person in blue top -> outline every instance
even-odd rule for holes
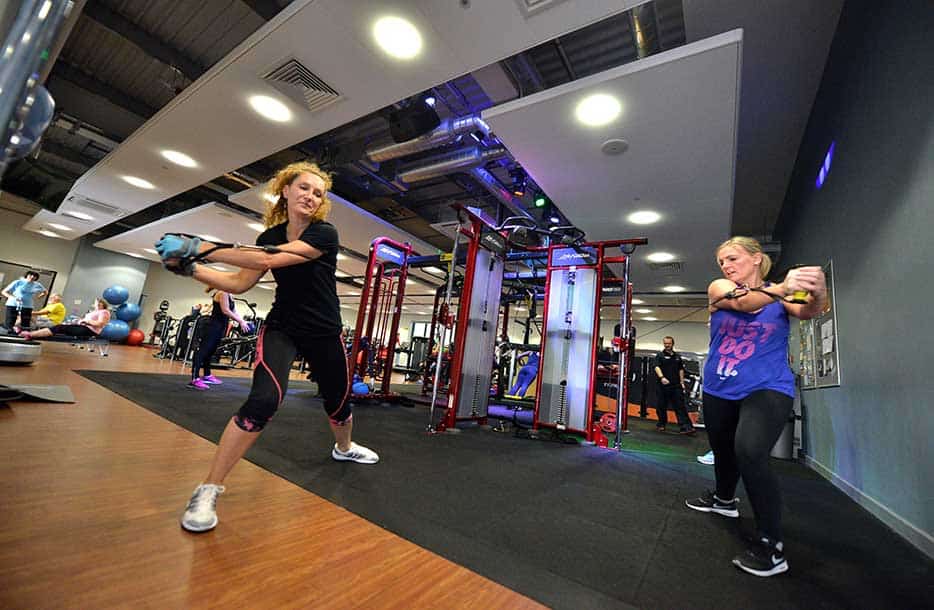
[[[524,397],[529,387],[537,376],[540,358],[538,352],[528,351],[520,355],[516,360],[526,358],[526,362],[519,371],[516,381],[509,391],[507,395],[520,398]]]
[[[9,330],[15,330],[17,314],[21,317],[19,326],[27,329],[31,327],[31,317],[34,305],[34,298],[41,298],[47,294],[47,290],[39,281],[39,274],[35,271],[30,270],[25,273],[23,277],[12,282],[1,293],[6,299],[6,318],[5,327]]]
[[[756,240],[746,237],[733,237],[717,247],[716,258],[724,278],[714,280],[708,287],[711,337],[703,378],[703,409],[709,440],[715,459],[716,490],[686,502],[689,508],[735,518],[739,516],[735,491],[741,478],[754,512],[757,531],[753,547],[732,560],[738,568],[758,576],[770,576],[787,571],[781,523],[781,500],[778,482],[769,465],[770,451],[780,435],[792,411],[795,389],[794,376],[788,364],[790,316],[807,320],[822,312],[828,300],[824,271],[816,265],[791,269],[780,284],[770,284],[765,281],[772,262]],[[792,302],[786,296],[805,291],[809,293],[804,302]]]

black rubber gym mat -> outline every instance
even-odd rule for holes
[[[742,533],[752,529],[748,500],[741,494],[740,521],[699,513],[684,507],[684,500],[712,486],[713,468],[696,463],[695,456],[707,451],[704,433],[692,438],[654,432],[654,422],[633,420],[624,452],[519,437],[475,428],[456,435],[425,436],[427,409],[362,404],[355,407],[354,438],[380,453],[381,463],[370,467],[332,461],[329,454],[333,441],[313,384],[293,382],[278,414],[247,456],[249,460],[411,541],[551,607],[578,610],[588,608],[922,608],[934,597],[934,563],[819,476],[797,463],[774,461],[783,485],[788,573],[763,580],[736,570],[729,561],[744,548]],[[214,443],[248,392],[249,379],[230,379],[193,399],[183,376],[92,371],[79,371],[84,376]]]

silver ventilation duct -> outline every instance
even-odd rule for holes
[[[532,217],[509,192],[504,189],[490,172],[481,167],[474,167],[471,171],[471,175],[476,179],[479,184],[505,206],[515,214],[531,219]]]
[[[378,145],[367,149],[366,154],[369,159],[374,162],[381,162],[442,146],[451,143],[457,136],[478,131],[482,132],[485,137],[489,135],[490,129],[488,125],[478,117],[471,116],[454,119],[444,119],[438,127],[424,135],[404,142]]]
[[[397,178],[405,183],[409,183],[426,180],[469,169],[482,165],[488,162],[508,155],[508,151],[503,147],[494,147],[486,150],[475,146],[458,149],[425,159],[407,168],[398,171]]]

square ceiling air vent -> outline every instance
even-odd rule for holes
[[[543,11],[565,0],[516,0],[519,7],[525,17],[527,18]]]
[[[121,217],[127,214],[126,210],[88,198],[74,195],[65,198],[69,205],[69,211],[88,211],[94,214],[100,215],[102,214],[114,217]]]
[[[683,263],[678,261],[670,261],[672,262],[657,263],[649,262],[648,264],[650,269],[655,272],[659,272],[665,274],[677,274],[683,272]]]
[[[318,111],[338,101],[341,97],[339,93],[297,60],[291,59],[283,64],[263,75],[264,80],[294,101],[302,105],[312,112]]]

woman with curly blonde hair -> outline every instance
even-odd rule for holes
[[[195,490],[181,519],[182,528],[197,533],[213,529],[218,521],[215,508],[217,496],[224,492],[223,480],[237,462],[255,442],[285,397],[292,362],[299,353],[316,373],[335,442],[331,454],[334,460],[374,465],[379,459],[375,452],[351,441],[352,415],[348,398],[350,373],[341,336],[342,326],[335,277],[339,240],[336,228],[326,220],[330,205],[327,193],[332,184],[330,175],[313,163],[300,162],[291,164],[279,171],[268,185],[268,190],[277,200],[268,207],[265,219],[267,230],[257,237],[257,246],[274,246],[275,252],[246,249],[223,249],[210,253],[210,260],[242,267],[239,272],[222,272],[192,263],[178,267],[178,261],[214,248],[212,244],[179,235],[165,235],[156,246],[167,267],[225,292],[241,293],[254,286],[269,269],[277,282],[274,304],[257,339],[257,358],[249,397],[224,430],[208,476]]]

